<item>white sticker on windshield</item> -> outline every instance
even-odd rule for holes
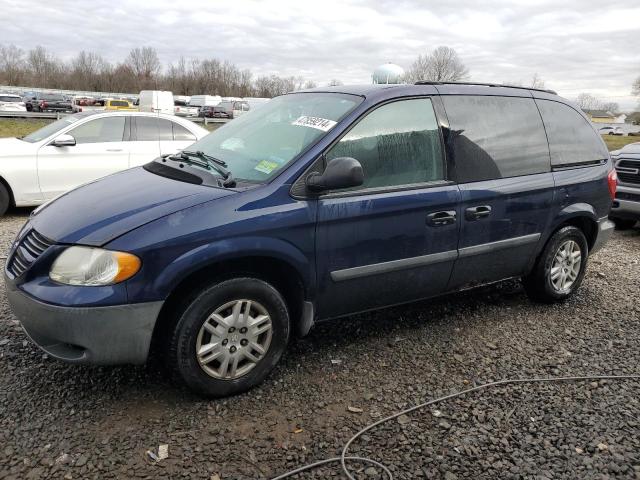
[[[330,130],[337,122],[331,120],[318,117],[308,116],[301,116],[291,123],[294,125],[303,126],[318,129],[326,132]]]

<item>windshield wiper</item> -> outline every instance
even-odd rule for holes
[[[226,168],[227,166],[226,162],[216,158],[201,151],[183,151],[178,154],[169,158],[178,158],[189,163],[200,166],[209,170],[213,169],[219,173],[223,178],[222,186],[226,187],[234,187],[236,183],[231,172]],[[194,158],[196,158],[202,161],[194,161]]]

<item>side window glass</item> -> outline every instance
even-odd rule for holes
[[[552,165],[558,166],[604,159],[608,158],[608,152],[603,142],[584,117],[568,105],[548,100],[536,100],[543,118],[549,143]]]
[[[150,117],[134,117],[136,126],[136,141],[158,141],[159,137],[158,130],[158,119]]]
[[[68,132],[75,138],[77,144],[115,142],[119,142],[123,141],[125,118],[124,116],[114,116],[95,119],[81,125]]]
[[[180,141],[195,141],[196,139],[195,135],[178,123],[172,122],[173,130],[173,140]]]
[[[550,171],[548,144],[540,115],[532,98],[489,96],[470,96],[442,95],[450,126],[447,143],[452,152],[456,168],[458,183],[465,183],[541,173]]]
[[[339,157],[353,157],[361,163],[364,171],[364,184],[356,189],[374,188],[414,184],[444,179],[443,158],[438,126],[432,104],[430,99],[411,99],[386,104],[372,111],[344,136],[326,155],[327,161]]]
[[[159,139],[162,141],[173,141],[173,129],[172,122],[166,119],[158,118],[158,127]]]

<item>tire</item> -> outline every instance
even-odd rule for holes
[[[626,230],[630,229],[634,227],[636,223],[635,219],[612,218],[611,220],[614,222],[616,230]]]
[[[0,216],[3,216],[7,211],[11,203],[11,196],[8,190],[4,184],[0,183]]]
[[[285,301],[279,292],[267,282],[253,278],[233,278],[208,287],[187,300],[169,340],[167,359],[175,372],[192,390],[209,397],[222,397],[243,392],[262,382],[279,361],[288,343],[290,328],[289,317]],[[251,301],[249,312],[250,318],[260,323],[255,324],[254,332],[265,329],[268,324],[263,315],[267,316],[271,328],[257,335],[251,335],[252,330],[245,330],[243,317],[247,309],[247,300]],[[233,376],[234,363],[237,368]],[[261,354],[258,347],[265,350]],[[203,352],[199,357],[197,351]],[[248,355],[257,361],[252,361]],[[238,311],[242,314],[234,315]]]
[[[548,241],[543,251],[537,260],[532,272],[523,279],[524,288],[528,296],[535,301],[545,303],[552,303],[564,301],[576,292],[581,284],[585,274],[589,251],[587,241],[582,231],[574,226],[566,226],[555,232]],[[574,254],[579,250],[579,259]],[[570,251],[566,250],[567,246],[571,247]],[[567,282],[563,283],[563,275]],[[557,275],[554,280],[551,275]]]

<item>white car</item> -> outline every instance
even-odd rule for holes
[[[144,164],[161,155],[175,153],[207,135],[208,131],[190,121],[170,115],[128,111],[84,112],[67,116],[22,138],[0,138],[0,215],[4,214],[9,206],[36,206],[80,185],[119,171]]]
[[[8,94],[0,93],[0,112],[26,112],[26,106],[23,100],[20,96],[12,94]]]
[[[604,127],[600,128],[599,133],[602,135],[608,134],[609,135],[616,135],[620,136],[624,135],[624,133],[621,127],[616,127],[606,126],[608,127]]]

